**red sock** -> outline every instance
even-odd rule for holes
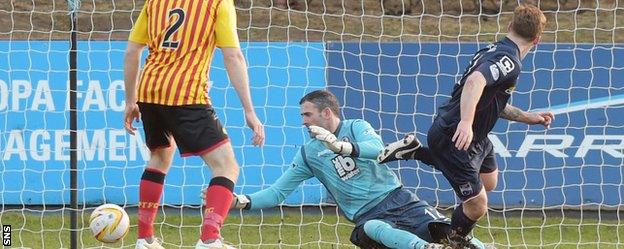
[[[138,238],[147,238],[153,236],[153,223],[157,213],[163,189],[165,174],[155,169],[146,168],[141,179],[139,188],[140,194],[139,193],[138,224]]]
[[[216,239],[220,237],[220,230],[223,223],[228,214],[233,197],[232,191],[234,184],[232,181],[224,177],[216,177],[212,179],[206,192],[204,217],[200,239],[203,241]]]

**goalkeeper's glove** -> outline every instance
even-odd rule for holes
[[[317,139],[323,142],[326,147],[332,151],[338,154],[345,155],[352,155],[353,149],[353,145],[349,142],[339,141],[334,134],[327,130],[321,127],[312,125],[308,127],[312,136]]]
[[[230,208],[231,209],[235,208],[248,210],[251,206],[250,205],[251,201],[247,195],[240,195],[233,193],[233,199]],[[202,200],[202,202],[204,202],[206,197],[207,189],[202,189],[200,196]]]
[[[251,202],[248,196],[247,195],[243,195],[233,194],[234,196],[230,209],[235,208],[239,209],[243,209],[247,210],[250,208],[250,204]]]

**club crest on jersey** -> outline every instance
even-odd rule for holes
[[[500,73],[499,75],[499,70],[497,65],[493,64],[489,67],[492,77],[493,80],[496,81],[498,80]]]

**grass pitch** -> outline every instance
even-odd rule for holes
[[[624,248],[624,226],[615,218],[604,218],[604,215],[563,215],[555,213],[542,213],[526,215],[514,214],[501,215],[490,212],[490,215],[482,219],[474,234],[486,243],[493,243],[498,248]],[[246,212],[233,211],[224,226],[222,234],[227,241],[238,248],[352,248],[349,238],[353,225],[333,209],[311,212],[306,209],[294,209],[251,214]],[[60,209],[55,211],[38,211],[4,210],[0,216],[0,224],[12,226],[12,248],[69,248],[70,234],[69,212]],[[197,210],[191,211],[176,209],[168,209],[160,212],[155,228],[156,236],[163,238],[166,248],[192,248],[197,241],[201,220]],[[130,210],[132,228],[125,240],[112,244],[103,244],[95,240],[88,229],[88,216],[91,209],[86,209],[79,220],[79,248],[133,248],[136,239],[137,223],[136,213]],[[616,217],[618,213],[611,213],[611,217]]]

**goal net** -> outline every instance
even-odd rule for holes
[[[482,0],[443,1],[439,0],[409,1],[242,0],[236,1],[240,44],[248,62],[252,97],[267,132],[264,148],[253,148],[236,93],[229,83],[219,52],[212,63],[210,96],[221,121],[226,127],[242,170],[234,192],[248,194],[269,187],[289,166],[295,153],[309,137],[301,124],[298,101],[306,92],[326,88],[338,95],[344,118],[361,118],[371,123],[387,144],[401,138],[405,133],[414,132],[423,142],[438,106],[449,98],[451,90],[476,50],[505,36],[509,20],[518,1]],[[490,211],[478,224],[474,234],[483,241],[504,248],[623,248],[624,236],[620,214],[624,198],[624,115],[624,35],[623,6],[616,0],[534,1],[547,15],[548,24],[540,45],[523,60],[523,70],[510,103],[524,110],[552,110],[556,115],[551,129],[500,120],[489,138],[493,143],[500,172],[497,188],[488,194]],[[70,23],[67,1],[13,0],[0,2],[0,72],[0,224],[11,226],[9,238],[12,247],[49,248],[70,248],[70,205],[68,64]],[[123,56],[129,32],[145,1],[83,0],[77,12],[78,24],[77,154],[78,158],[78,248],[105,247],[132,248],[136,240],[136,212],[139,180],[149,154],[145,147],[143,133],[133,137],[123,131]],[[255,212],[232,210],[221,234],[237,248],[350,248],[349,236],[353,226],[336,207],[329,194],[317,180],[307,181],[292,193],[280,207]],[[163,239],[165,247],[192,247],[198,238],[201,220],[200,190],[210,182],[210,172],[199,158],[180,158],[177,152],[169,174],[155,226],[156,236]],[[448,215],[458,200],[442,175],[425,164],[404,161],[388,165],[396,171],[404,186]],[[88,215],[98,204],[115,203],[124,206],[131,216],[132,230],[124,240],[115,244],[101,244],[93,238],[88,228]]]

